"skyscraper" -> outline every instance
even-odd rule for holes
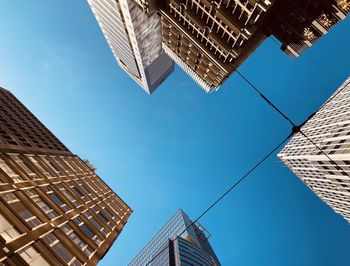
[[[278,155],[283,162],[317,195],[332,208],[336,212],[340,214],[350,223],[350,118],[350,77],[345,82],[322,107],[301,129],[323,152],[322,152],[306,138],[299,133],[292,138]]]
[[[158,15],[147,16],[130,0],[87,0],[119,65],[149,94],[153,92],[166,78],[173,71],[174,65],[173,61],[165,54],[162,48],[160,19]]]
[[[95,173],[92,164],[81,159],[72,153],[24,106],[7,90],[0,88],[0,246],[0,265],[7,265],[96,265],[105,254],[119,235],[132,211]]]
[[[260,26],[264,18],[272,4],[270,1],[248,1],[244,0],[236,1],[186,1],[176,0],[158,1],[152,0],[148,1],[138,0],[137,3],[146,11],[152,15],[156,7],[162,19],[162,32],[163,48],[170,57],[196,81],[200,84],[205,91],[208,92],[218,89],[220,85],[261,43],[266,37]],[[150,10],[149,6],[153,6]]]
[[[324,1],[316,0],[280,0],[275,2],[274,8],[270,17],[265,26],[267,34],[273,34],[282,44],[281,49],[292,57],[297,57],[316,42],[321,37],[327,33],[336,23],[346,18],[350,10],[350,0],[328,0]]]
[[[129,264],[129,266],[143,266],[147,265],[151,266],[166,266],[195,265],[220,266],[220,264],[208,240],[210,234],[198,223],[191,226],[192,222],[186,213],[179,209],[162,228],[146,245]],[[180,237],[179,234],[186,229],[186,230]]]
[[[349,0],[262,0],[258,1],[242,0],[211,1],[203,0],[133,0],[136,4],[149,14],[159,13],[162,21],[162,30],[163,48],[171,58],[208,92],[215,90],[235,71],[268,36],[273,35],[282,43],[282,49],[289,55],[294,57],[299,55],[314,43],[323,35],[327,33],[333,25],[346,17],[350,10]]]
[[[111,48],[120,65],[150,94],[173,70],[173,66],[169,57],[176,63],[207,92],[217,90],[220,86],[254,51],[268,36],[273,35],[281,42],[281,49],[293,58],[298,56],[332,28],[339,21],[345,19],[350,10],[350,0],[253,0],[234,0],[218,1],[196,0],[88,0]]]

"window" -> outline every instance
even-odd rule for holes
[[[98,215],[100,219],[106,223],[111,229],[113,226],[110,221],[106,218],[106,216],[102,213],[95,207],[94,207],[91,209],[95,211],[94,212]]]
[[[70,202],[72,202],[75,207],[81,206],[80,205],[76,200],[65,188],[62,184],[56,184],[56,186],[65,196]]]
[[[94,217],[93,217],[87,212],[82,213],[87,217],[89,221],[96,229],[104,234],[105,237],[108,234],[106,230],[101,224],[96,221]]]
[[[69,225],[65,224],[60,227],[60,228],[70,239],[73,242],[88,256],[90,256],[93,252],[93,251],[79,236],[74,233],[72,228]]]
[[[71,187],[71,190],[74,191],[72,192],[78,196],[78,198],[79,198],[83,199],[84,197],[84,195],[80,193],[80,191],[75,187]]]
[[[70,172],[72,172],[70,171],[76,172],[76,169],[71,165],[73,164],[70,164],[68,160],[62,157],[61,158],[63,161],[70,169],[69,168]]]
[[[28,246],[26,247],[18,252],[18,253],[29,265],[36,266],[40,265],[41,266],[50,266],[50,264],[38,253],[36,249],[31,246]]]
[[[70,210],[70,209],[57,195],[50,187],[51,186],[45,186],[41,189],[45,192],[46,192],[53,202],[63,210],[66,212]]]
[[[46,158],[45,157],[41,157],[43,161],[51,170],[57,174],[60,172],[59,169]]]
[[[50,174],[40,165],[39,160],[38,162],[34,156],[28,156],[28,157],[31,161],[42,173],[48,177],[50,177]]]
[[[103,206],[102,207],[102,208],[112,219],[114,216],[110,211],[109,209]]]
[[[49,194],[49,197],[54,201],[56,205],[60,206],[62,210],[63,209],[65,211],[67,211],[71,209],[57,196],[55,192],[53,192]]]
[[[80,261],[75,257],[72,254],[59,240],[56,236],[51,233],[43,237],[43,239],[48,246],[68,265],[82,265]]]
[[[100,212],[96,213],[98,214],[99,218],[105,222],[107,224],[109,222],[107,218]]]
[[[37,174],[32,171],[23,161],[18,155],[11,155],[11,158],[24,170],[26,174],[30,176],[31,179],[38,179],[38,178]]]
[[[21,235],[20,234],[17,230],[16,230],[14,226],[9,223],[1,214],[0,216],[0,234],[6,242],[10,242],[11,241]]]
[[[58,215],[50,206],[45,203],[42,199],[33,189],[28,189],[30,190],[26,190],[25,192],[36,204],[46,215],[52,219],[56,218]]]
[[[79,217],[73,219],[76,224],[79,225],[80,229],[90,238],[98,245],[99,245],[103,242],[102,241],[94,232],[93,233],[90,229]]]
[[[41,221],[17,198],[13,193],[6,193],[1,195],[1,196],[17,214],[32,228],[34,228],[40,225],[41,225]]]
[[[5,162],[4,160],[0,158],[0,168],[15,182],[19,182],[24,181],[18,174],[14,172],[12,168],[6,163]]]

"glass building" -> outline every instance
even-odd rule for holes
[[[105,37],[112,51],[115,58],[122,69],[132,78],[149,94],[153,92],[172,72],[174,68],[174,63],[162,49],[161,30],[160,17],[156,14],[149,16],[144,13],[130,0],[87,0]]]
[[[34,266],[59,265],[96,265],[103,257],[119,235],[132,212],[129,206],[112,191],[110,187],[97,176],[91,163],[83,160],[71,152],[20,102],[7,90],[0,88],[0,247],[0,265],[30,265]]]
[[[212,248],[208,240],[210,235],[199,223],[193,224],[191,227],[192,222],[186,213],[180,208],[162,228],[147,244],[129,264],[129,266],[138,266],[151,265],[156,266],[195,265],[216,266],[220,266],[219,261]],[[184,232],[180,237],[179,235],[184,231]]]

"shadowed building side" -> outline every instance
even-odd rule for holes
[[[199,224],[194,224],[191,226],[192,222],[186,213],[179,209],[162,228],[146,245],[128,265],[131,266],[143,266],[147,265],[152,266],[169,266],[192,265],[219,266],[221,265],[208,240],[210,234]],[[184,232],[180,237],[179,234],[184,231]]]
[[[117,61],[124,71],[125,71],[149,94],[153,92],[172,72],[174,68],[174,64],[170,58],[165,54],[162,48],[160,19],[158,15],[148,16],[144,13],[130,0],[87,0],[103,33]]]
[[[350,0],[345,0],[279,0],[273,7],[270,18],[265,27],[266,32],[275,36],[282,44],[281,49],[291,57],[297,57],[316,42],[324,35],[328,33],[334,25],[336,25],[339,21],[344,20],[349,13],[350,9]]]

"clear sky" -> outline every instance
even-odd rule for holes
[[[119,68],[85,0],[62,0],[58,1],[36,0],[27,1],[11,0],[0,0],[0,85],[10,90],[61,140],[75,153],[90,160],[97,166],[99,175],[135,210],[123,231],[100,265],[126,265],[176,210],[181,207],[194,219],[243,173],[289,133],[289,125],[268,106],[236,75],[228,79],[217,93],[205,94],[188,76],[176,67],[174,74],[150,97]],[[223,265],[255,266],[259,265],[280,266],[350,266],[350,225],[319,199],[292,173],[274,155],[200,221],[212,233],[211,243]],[[350,19],[341,23],[298,59],[289,59],[272,39],[267,40],[239,69],[266,93],[268,97],[295,121],[299,123],[320,106],[350,74]]]

